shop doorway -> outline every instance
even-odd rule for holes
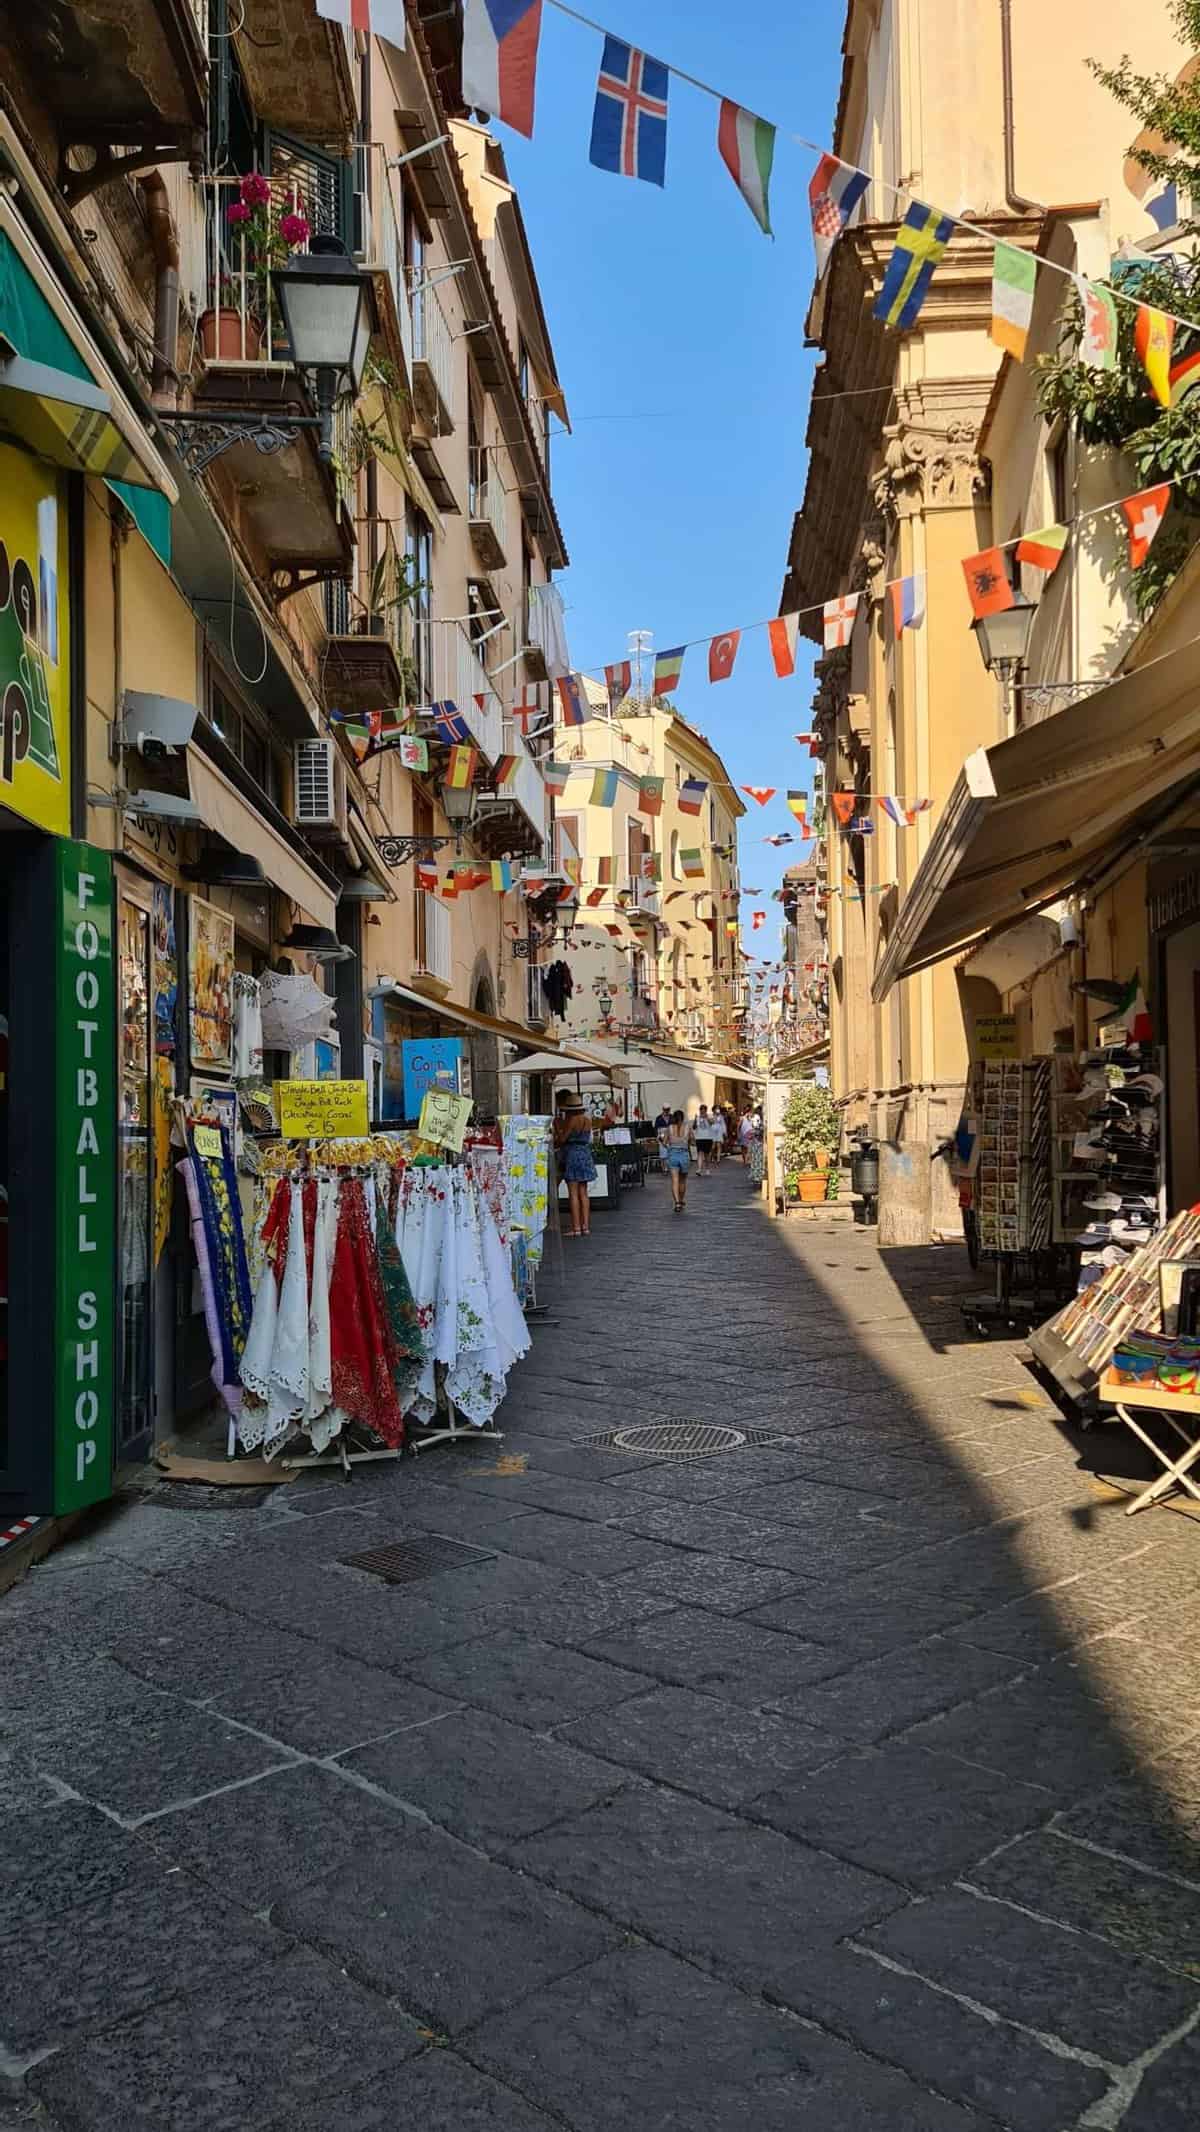
[[[154,1054],[152,951],[153,925],[149,890],[125,876],[119,883],[117,917],[119,966],[119,1062],[117,1176],[118,1247],[116,1463],[143,1461],[150,1453],[155,1426],[154,1371],[155,1155],[153,1068]]]
[[[1161,994],[1165,1015],[1169,1165],[1169,1204],[1174,1210],[1191,1205],[1200,1197],[1200,923],[1173,933],[1163,941],[1162,962],[1164,981]]]
[[[478,1030],[470,1035],[468,1046],[471,1066],[471,1086],[477,1117],[492,1119],[498,1116],[500,1108],[499,1073],[499,1047],[497,1037]],[[492,1017],[496,1016],[496,1003],[490,973],[481,973],[477,979],[471,1003],[474,1010]]]

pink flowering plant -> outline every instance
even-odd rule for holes
[[[270,274],[286,264],[292,253],[306,245],[312,232],[298,194],[274,190],[270,180],[262,172],[250,171],[240,178],[237,195],[226,209],[226,220],[231,233],[239,242],[231,248],[231,263],[236,270],[229,277],[231,290],[239,285],[242,260],[256,292],[254,308],[265,320],[271,303]]]

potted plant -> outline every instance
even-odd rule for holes
[[[785,1179],[795,1176],[797,1194],[802,1204],[822,1203],[827,1196],[830,1163],[838,1144],[840,1129],[839,1113],[829,1090],[812,1081],[794,1082],[784,1113],[783,1122],[784,1139],[783,1156]]]
[[[218,304],[202,313],[196,328],[201,352],[207,361],[255,360],[259,355],[272,304],[271,273],[310,240],[311,229],[297,196],[275,195],[270,179],[256,170],[241,177],[236,195],[225,211],[225,220],[236,251],[235,263],[221,272]]]

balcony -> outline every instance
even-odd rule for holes
[[[471,454],[468,513],[470,535],[483,569],[502,569],[506,563],[505,534],[505,495],[495,452],[477,448]]]
[[[254,411],[268,419],[280,413],[314,413],[305,386],[293,368],[277,310],[267,292],[249,239],[227,212],[239,194],[237,175],[205,179],[205,250],[202,287],[197,296],[196,354],[203,368],[193,390],[197,412]],[[277,453],[261,453],[249,437],[223,453],[210,477],[225,485],[241,524],[266,555],[270,570],[294,582],[348,575],[353,551],[353,527],[350,512],[351,408],[346,400],[335,409],[332,464],[320,461],[315,430],[301,430]],[[280,213],[298,204],[312,222],[315,207],[298,189],[298,176],[272,179],[272,213]]]
[[[398,707],[404,700],[404,603],[401,595],[406,582],[405,569],[390,524],[379,520],[356,521],[356,551],[360,567],[358,592],[343,583],[326,587],[326,641],[321,664],[321,692],[324,709],[362,715]]]
[[[454,431],[453,342],[450,328],[435,290],[428,278],[413,285],[410,292],[413,362],[413,393],[416,409],[427,426],[440,436]]]
[[[451,701],[464,721],[471,740],[490,767],[504,751],[504,720],[500,700],[465,628],[459,622],[433,622],[421,625],[426,633],[427,660],[422,669],[429,677],[428,694],[431,702]]]
[[[539,682],[556,679],[570,671],[562,595],[553,583],[530,585],[526,619],[525,670],[529,679]]]
[[[119,170],[123,151],[154,149],[166,160],[187,155],[197,170],[203,158],[208,73],[206,0],[124,0],[120,9],[65,5],[6,9],[6,30],[21,46],[39,97],[47,103],[57,132],[66,197],[73,206]],[[98,150],[97,158],[85,171],[66,170],[66,151],[79,146]]]
[[[480,794],[474,836],[482,848],[497,854],[507,852],[536,857],[545,847],[548,837],[546,791],[540,770],[514,721],[505,720],[503,731],[503,752],[517,756],[516,772],[501,791]]]
[[[414,982],[422,989],[446,991],[452,983],[453,967],[450,914],[446,905],[436,893],[418,890],[416,894],[416,948]]]
[[[634,993],[629,1004],[629,1012],[626,1018],[626,1025],[629,1029],[656,1031],[659,1023],[657,1004],[654,999],[641,993]]]
[[[231,33],[254,113],[274,131],[320,146],[339,156],[349,155],[357,118],[355,32],[348,26],[318,17],[311,0],[241,0],[230,10]]]

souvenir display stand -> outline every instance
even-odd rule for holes
[[[1165,1263],[1200,1258],[1200,1205],[1177,1215],[1128,1258],[1112,1267],[1030,1335],[1029,1346],[1037,1364],[1083,1415],[1085,1427],[1094,1414],[1102,1382],[1119,1342],[1137,1329],[1154,1335],[1163,1331],[1160,1271]]]
[[[272,1140],[248,1148],[254,1203],[243,1224],[229,1119],[216,1111],[183,1121],[188,1154],[179,1167],[188,1196],[216,1386],[229,1413],[229,1447],[295,1466],[337,1466],[343,1469],[460,1438],[503,1440],[493,1421],[512,1365],[530,1346],[524,1311],[533,1303],[549,1208],[548,1119],[510,1118],[453,1156],[408,1134],[379,1134],[363,1140]]]
[[[962,1305],[963,1316],[982,1338],[998,1327],[1008,1331],[1027,1328],[1041,1313],[1040,1288],[1053,1285],[1053,1269],[1045,1269],[1045,1254],[1051,1240],[1050,1175],[1050,1060],[1041,1057],[1030,1060],[979,1061],[973,1069],[970,1094],[972,1130],[978,1156],[973,1185],[980,1253],[995,1263],[995,1290],[992,1299],[971,1298]],[[1013,1293],[1018,1286],[1031,1292],[1020,1297]]]

